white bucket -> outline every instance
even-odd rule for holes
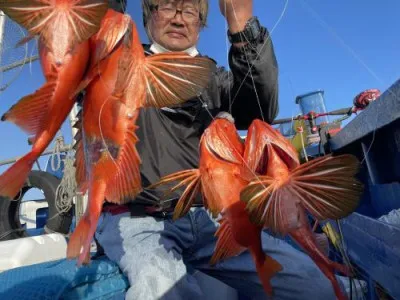
[[[64,236],[56,233],[37,236],[5,241],[0,242],[0,272],[19,267],[31,265],[66,258],[67,242]]]

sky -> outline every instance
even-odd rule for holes
[[[400,23],[398,15],[400,8],[400,1],[396,0],[355,0],[351,1],[343,0],[330,1],[324,0],[254,0],[254,15],[258,16],[262,24],[270,31],[279,67],[279,118],[291,117],[298,114],[299,110],[295,103],[295,96],[312,91],[324,90],[327,110],[332,110],[351,106],[355,95],[368,88],[378,88],[383,92],[400,78],[400,62],[398,54],[400,46],[398,30]],[[7,111],[20,98],[33,92],[45,82],[38,62],[34,62],[30,65],[26,65],[21,69],[5,73],[0,78],[1,86],[10,82],[9,87],[0,93],[0,115]],[[199,49],[202,53],[214,58],[219,64],[227,67],[228,44],[226,38],[227,23],[219,11],[218,1],[211,0],[208,26],[201,34]],[[0,161],[25,154],[30,148],[27,143],[27,135],[13,124],[5,122],[0,122]],[[4,52],[1,62],[2,66],[29,55],[20,49],[14,49],[10,47],[23,36],[11,23],[7,23],[5,29]],[[128,4],[128,12],[137,24],[140,31],[141,41],[148,42],[142,25],[140,0],[130,0]],[[66,143],[71,143],[71,132],[67,120],[62,129]],[[43,168],[48,157],[40,159],[40,163]],[[0,172],[4,171],[6,167],[0,167]]]

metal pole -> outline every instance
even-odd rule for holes
[[[1,166],[13,163],[15,162],[23,156],[18,156],[13,158],[1,161],[0,162],[0,166]],[[61,146],[60,152],[66,152],[72,149],[73,148],[69,145],[66,146],[62,147]],[[45,151],[40,155],[43,156],[53,154],[55,149],[50,149]]]
[[[0,11],[0,66],[1,64],[2,57],[3,51],[3,45],[4,31],[4,27],[6,19],[6,17],[3,11]]]
[[[74,198],[75,206],[75,213],[76,223],[77,225],[79,221],[83,215],[85,211],[87,204],[87,195],[76,194]],[[73,140],[78,130],[72,126],[77,121],[77,117],[79,110],[78,105],[75,103],[69,115],[70,124],[72,136]]]
[[[35,61],[39,59],[39,57],[38,55],[34,55],[36,56],[29,57],[15,62],[6,66],[0,68],[0,73],[6,72],[22,65],[24,65],[27,63],[29,63]]]

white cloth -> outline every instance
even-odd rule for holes
[[[155,42],[151,45],[150,49],[153,53],[157,54],[167,52],[172,52],[170,51],[159,44]],[[194,57],[198,55],[199,53],[196,47],[194,46],[191,47],[185,50],[182,51],[185,52],[191,56]]]

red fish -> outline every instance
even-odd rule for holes
[[[121,204],[125,203],[134,198],[142,189],[140,173],[140,158],[135,145],[139,141],[134,131],[138,128],[135,124],[140,109],[148,107],[162,107],[180,104],[198,95],[207,86],[215,67],[214,61],[204,57],[192,57],[184,53],[175,53],[159,54],[146,57],[135,24],[131,19],[125,27],[125,18],[115,13],[117,19],[110,18],[109,22],[117,22],[120,31],[110,27],[99,30],[99,34],[104,33],[104,37],[93,37],[108,50],[114,48],[103,41],[116,41],[119,37],[123,37],[114,50],[98,63],[93,65],[94,70],[89,70],[87,77],[84,81],[87,86],[81,117],[80,130],[78,134],[76,147],[77,181],[82,192],[88,189],[88,206],[84,215],[72,235],[68,244],[67,257],[71,259],[78,258],[78,265],[89,263],[90,244],[95,231],[104,201]],[[93,47],[97,52],[99,47]]]
[[[221,212],[220,226],[216,233],[217,241],[216,248],[210,262],[212,266],[219,260],[237,255],[248,249],[253,257],[259,277],[267,294],[272,295],[272,287],[269,280],[283,268],[278,262],[263,252],[261,238],[262,226],[257,226],[251,223],[245,208],[245,203],[240,201],[240,192],[250,181],[252,177],[245,167],[243,158],[244,146],[239,137],[230,115],[226,113],[215,119],[202,135],[200,143],[200,150],[199,169],[188,170],[172,174],[162,178],[159,182],[150,187],[154,187],[178,180],[182,181],[170,190],[173,191],[186,184],[187,186],[176,206],[173,216],[175,220],[188,212],[197,194],[201,191],[205,207],[211,212],[214,218]]]
[[[21,158],[0,176],[0,195],[13,198],[17,195],[34,163],[51,142],[70,112],[75,102],[73,95],[84,75],[89,61],[90,47],[88,39],[98,31],[101,21],[107,10],[108,0],[9,0],[0,2],[0,9],[12,19],[27,29],[30,35],[24,42],[35,35],[39,35],[39,53],[41,65],[47,82],[38,90],[32,94],[24,97],[7,112],[2,116],[1,120],[13,122],[26,132],[34,137],[31,151]]]
[[[331,282],[338,299],[346,299],[334,275],[335,270],[347,275],[351,272],[347,267],[329,260],[319,248],[307,218],[306,210],[318,220],[337,219],[345,217],[354,211],[357,207],[364,187],[355,177],[359,167],[359,163],[356,157],[348,154],[335,156],[329,155],[321,157],[300,165],[295,148],[283,136],[266,123],[255,119],[249,128],[246,140],[244,157],[251,171],[261,175],[254,178],[248,186],[241,192],[241,200],[246,204],[246,208],[253,223],[264,227],[281,236],[288,235],[306,251],[325,275]]]
[[[90,61],[88,71],[73,95],[75,96],[85,89],[92,80],[96,77],[101,76],[101,71],[105,69],[100,67],[100,63],[113,52],[121,41],[128,29],[131,19],[128,15],[117,12],[110,8],[102,20],[100,28],[96,34],[89,39],[90,49]]]

